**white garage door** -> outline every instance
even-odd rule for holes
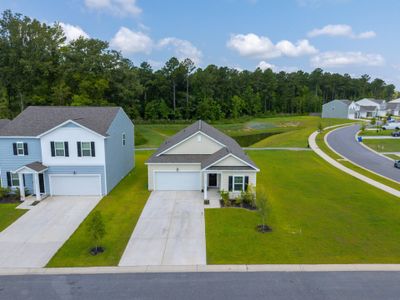
[[[198,172],[155,172],[155,190],[200,190],[201,186],[200,173]]]
[[[49,175],[50,187],[50,191],[51,195],[63,195],[74,196],[72,195],[82,196],[101,195],[101,179],[100,175],[93,174],[95,175]]]

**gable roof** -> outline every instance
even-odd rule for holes
[[[0,128],[5,126],[6,125],[11,121],[7,119],[0,119]]]
[[[120,109],[119,107],[88,107],[58,106],[29,106],[14,119],[2,127],[0,125],[0,136],[37,136],[46,132],[70,120],[91,130],[103,136],[107,136],[107,132],[112,122]]]
[[[214,127],[201,120],[199,120],[179,132],[164,142],[150,158],[147,162],[152,163],[160,162],[161,159],[165,159],[170,163],[179,162],[176,158],[179,155],[174,155],[162,154],[166,151],[172,148],[181,142],[199,132],[203,133],[223,145],[219,151],[209,155],[196,155],[186,154],[192,157],[192,162],[196,161],[201,164],[202,168],[209,166],[220,159],[230,154],[232,154],[245,162],[254,168],[258,169],[254,162],[248,157],[238,143],[232,138],[223,133]]]
[[[398,99],[391,100],[389,103],[400,103],[400,98],[396,98]]]

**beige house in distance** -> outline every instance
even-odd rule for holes
[[[255,164],[245,153],[236,141],[205,122],[200,120],[189,126],[167,140],[160,147],[150,158],[146,163],[148,167],[148,189],[152,191],[174,190],[178,191],[187,190],[202,191],[204,194],[204,200],[208,198],[208,189],[216,189],[220,191],[228,191],[232,199],[246,189],[248,185],[256,186],[256,179],[259,169]]]

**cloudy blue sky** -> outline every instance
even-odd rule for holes
[[[374,77],[379,77],[400,88],[400,40],[398,34],[400,27],[400,1],[396,0],[208,0],[63,0],[0,0],[0,10],[9,9],[49,23],[60,22],[70,40],[82,35],[109,41],[110,47],[121,51],[137,65],[145,59],[158,69],[171,55],[179,58],[190,57],[200,68],[210,64],[222,65],[242,69],[253,70],[257,67],[290,71],[299,69],[309,71],[319,67],[331,72],[348,73],[356,77],[366,73]]]

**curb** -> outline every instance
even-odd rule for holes
[[[140,274],[147,273],[184,273],[229,272],[384,272],[400,272],[400,264],[292,264],[288,265],[284,264],[279,264],[275,265],[199,265],[177,266],[143,266],[121,267],[96,267],[74,268],[24,268],[0,269],[0,276],[14,276],[37,275],[83,275],[106,274],[123,274],[136,273]]]

